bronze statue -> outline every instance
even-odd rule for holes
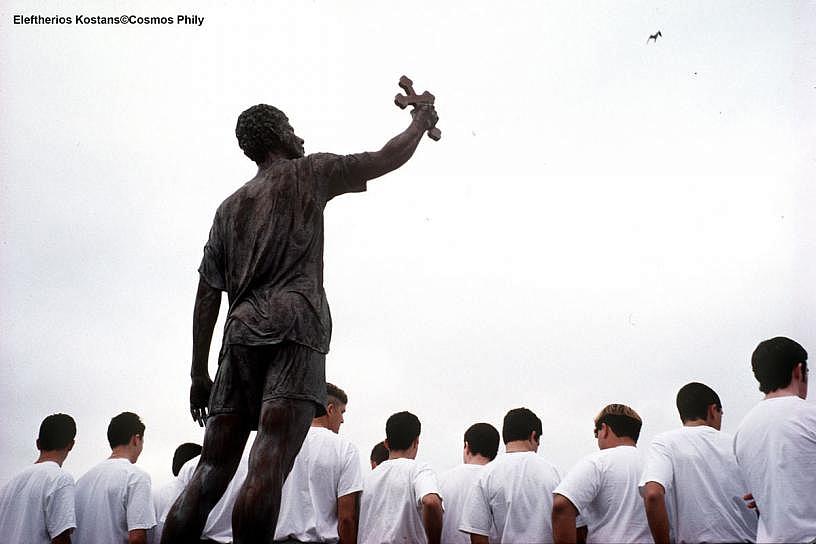
[[[331,319],[323,285],[323,209],[333,196],[366,190],[366,182],[398,168],[411,157],[424,133],[433,129],[438,120],[430,93],[416,96],[411,90],[412,120],[407,129],[387,142],[379,151],[342,156],[325,153],[304,156],[303,140],[297,137],[282,111],[264,104],[251,107],[239,116],[235,132],[243,152],[258,165],[257,175],[226,199],[217,209],[199,270],[200,278],[194,309],[190,405],[193,419],[206,428],[200,463],[190,482],[167,516],[162,543],[198,543],[208,514],[220,498],[234,474],[251,430],[258,430],[250,455],[247,478],[237,497],[232,517],[234,543],[273,542],[280,505],[281,490],[313,418],[326,409],[325,360],[331,333]],[[210,379],[207,363],[212,335],[219,311],[222,290],[228,293],[229,306],[215,382]]]

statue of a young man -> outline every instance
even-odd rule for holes
[[[191,407],[193,419],[206,427],[201,459],[192,480],[167,517],[162,543],[198,542],[209,512],[222,495],[236,470],[251,429],[259,431],[251,451],[247,478],[237,498],[233,513],[234,543],[272,542],[280,506],[281,489],[312,421],[325,407],[325,355],[329,348],[331,320],[323,286],[324,207],[331,198],[345,193],[365,191],[367,182],[402,166],[412,155],[425,132],[436,125],[437,116],[432,104],[419,104],[413,111],[410,126],[378,151],[343,156],[321,153],[304,156],[303,140],[296,136],[285,114],[269,105],[257,105],[240,114],[235,131],[242,151],[258,165],[258,174],[224,201],[217,210],[199,271],[200,279],[194,308]],[[210,379],[207,364],[211,340],[219,309],[222,290],[228,293],[229,306],[215,382]]]

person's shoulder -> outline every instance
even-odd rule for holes
[[[531,452],[528,458],[529,460],[528,462],[536,466],[543,468],[550,468],[555,469],[554,465],[548,460],[542,456],[535,452]]]
[[[425,472],[430,471],[435,473],[435,471],[430,464],[424,461],[414,460],[409,460],[412,462],[408,465],[413,472]]]
[[[50,473],[53,479],[59,487],[66,486],[75,486],[76,482],[72,474],[71,474],[60,466],[56,466],[55,470],[51,469]]]
[[[816,417],[816,403],[808,401],[799,397],[791,397],[796,400],[791,401],[791,405],[796,413],[800,413],[806,416]]]
[[[339,447],[348,455],[359,455],[359,450],[355,444],[348,439],[336,433],[336,441]]]
[[[688,431],[689,427],[680,427],[661,432],[655,435],[651,440],[650,445],[666,445],[676,443],[676,442],[686,440],[688,437]]]
[[[129,463],[127,467],[127,472],[130,480],[142,482],[145,481],[150,484],[151,478],[148,472],[142,468],[133,463]]]

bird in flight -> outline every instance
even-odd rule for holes
[[[648,39],[647,40],[647,44],[648,44],[650,40],[654,40],[656,44],[656,41],[658,37],[662,37],[662,35],[661,31],[658,31],[656,34],[650,35]]]

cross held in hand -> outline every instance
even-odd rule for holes
[[[399,81],[399,86],[405,91],[406,95],[397,94],[395,98],[395,104],[403,110],[408,106],[433,105],[435,100],[435,96],[426,90],[421,95],[417,95],[414,90],[412,80],[403,75]],[[434,126],[428,129],[427,133],[430,138],[437,141],[441,138],[441,131]]]

